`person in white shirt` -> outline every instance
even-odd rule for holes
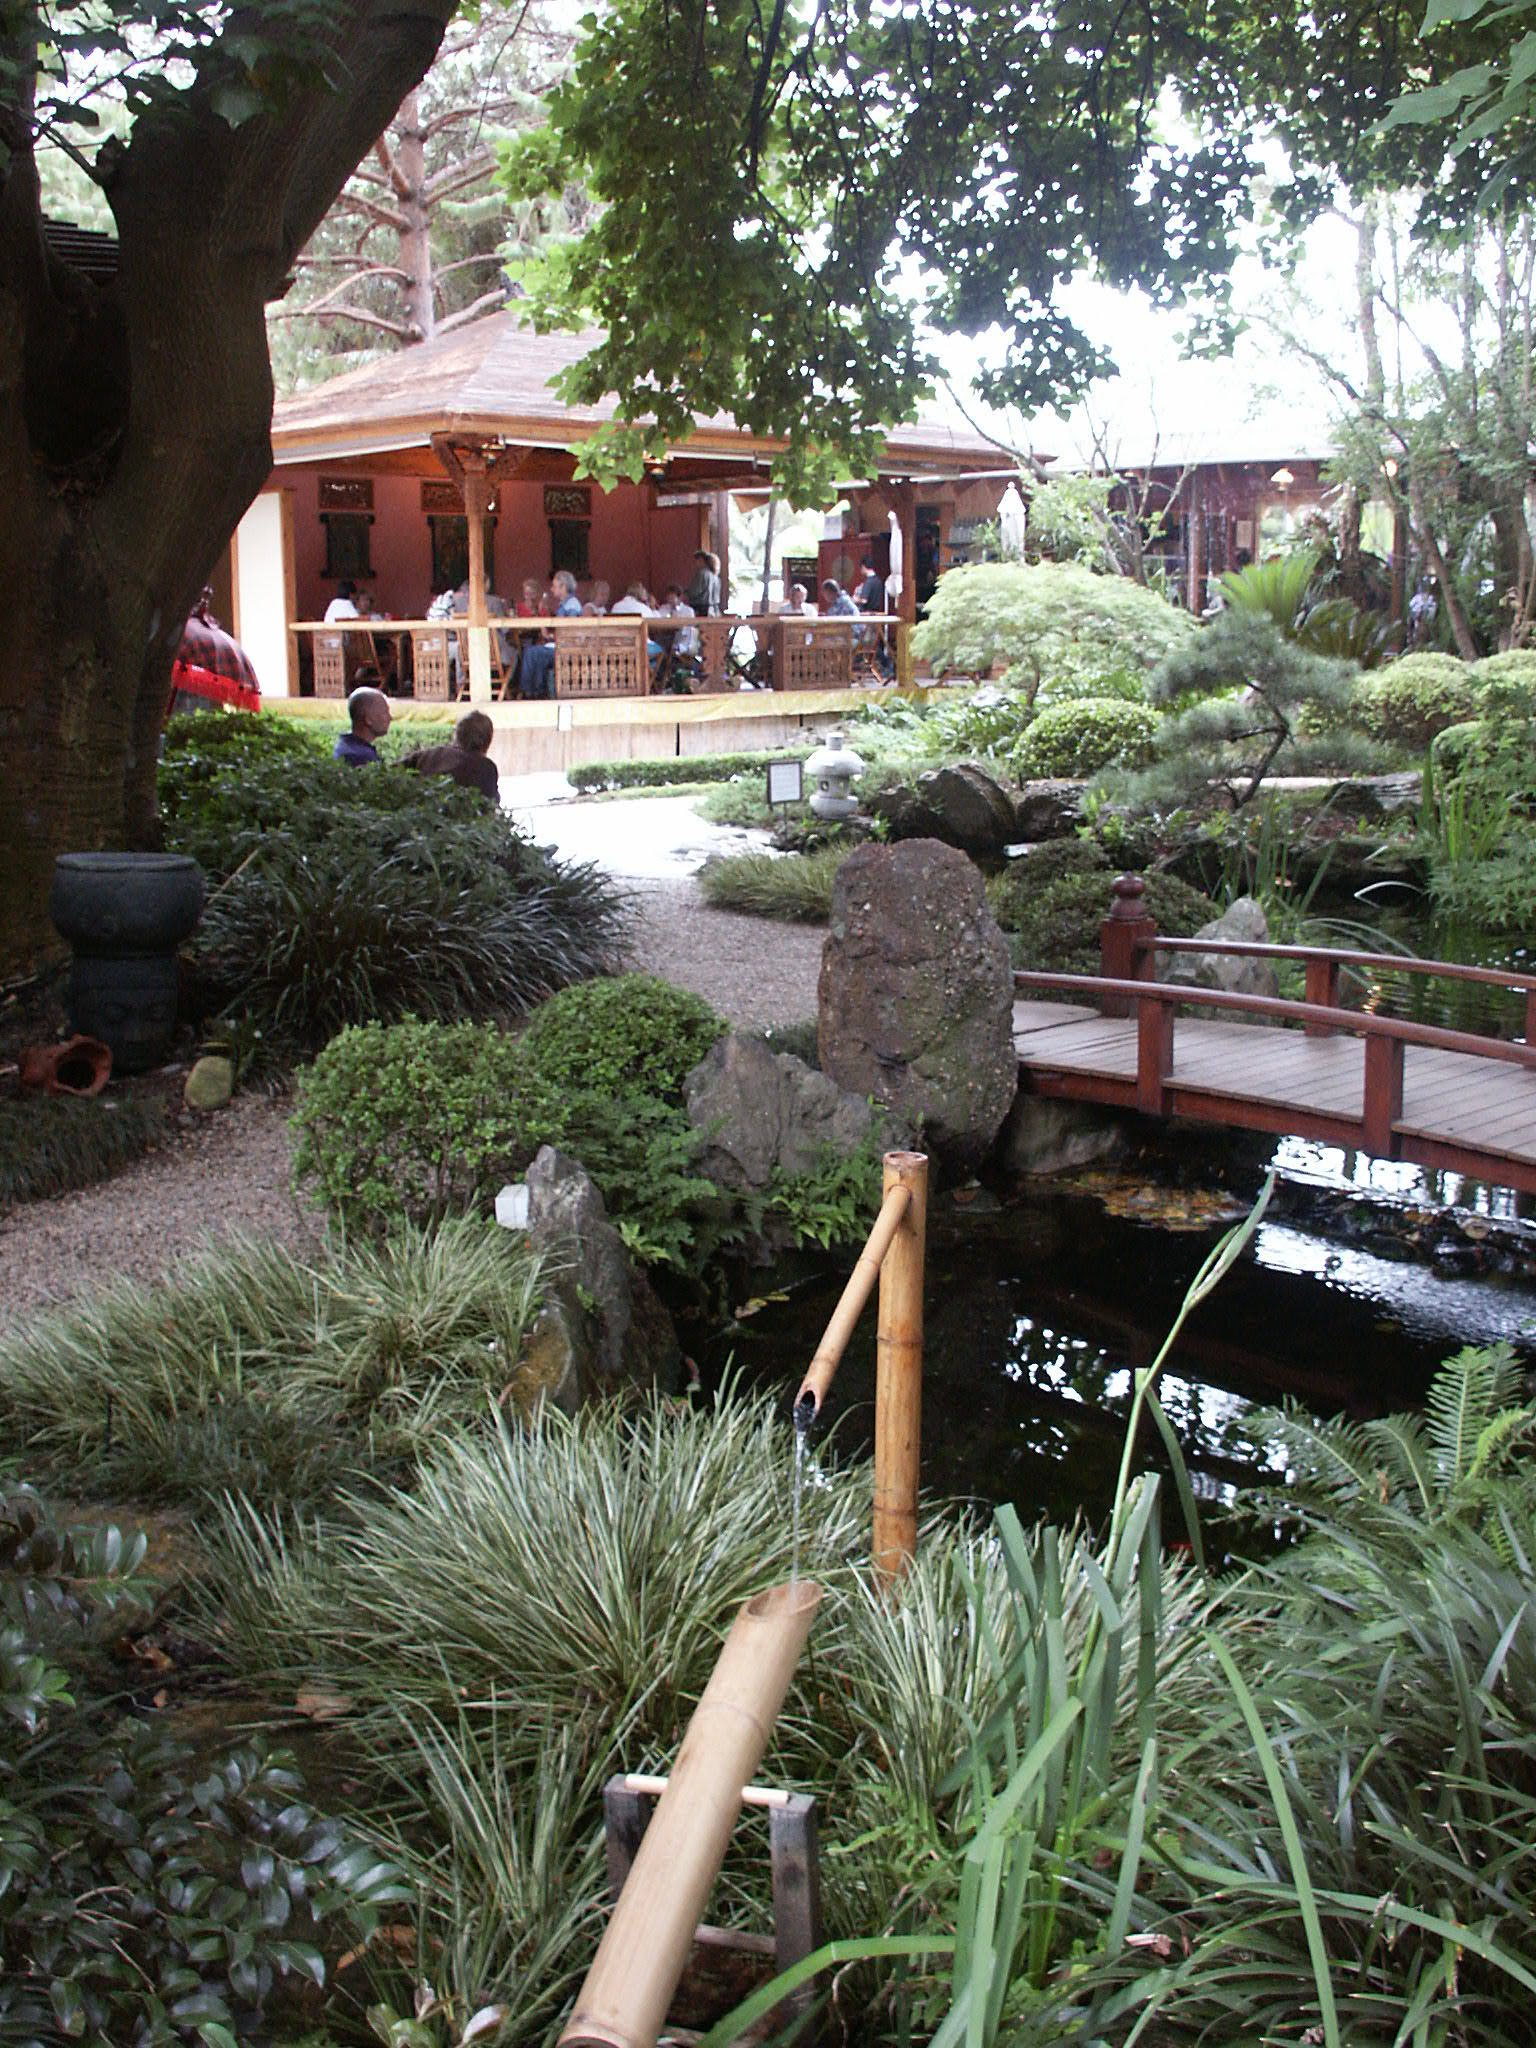
[[[350,579],[343,579],[338,583],[336,596],[329,603],[324,614],[324,621],[328,623],[338,620],[356,619],[360,616],[356,601],[356,586]]]
[[[635,582],[627,587],[625,595],[612,606],[611,616],[649,616],[653,609],[649,593],[643,583]]]

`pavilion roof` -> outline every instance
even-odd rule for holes
[[[588,352],[600,337],[595,332],[536,334],[514,310],[486,315],[453,332],[391,355],[276,404],[272,430],[274,458],[281,465],[427,446],[435,434],[561,448],[586,438],[615,415],[613,402],[569,407],[548,387],[550,378]],[[888,429],[879,469],[898,475],[929,467],[947,473],[1003,470],[1008,460],[995,444],[929,413],[911,424]],[[694,435],[677,451],[683,456],[770,455],[783,444],[774,438],[751,435],[725,415],[698,419]]]

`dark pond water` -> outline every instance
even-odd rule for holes
[[[1180,1185],[1180,1166],[1170,1158],[1099,1180],[1093,1193],[1040,1188],[999,1205],[983,1192],[964,1205],[940,1198],[931,1221],[926,1291],[923,1483],[938,1495],[1016,1504],[1024,1516],[1102,1515],[1113,1492],[1133,1369],[1151,1362],[1200,1263],[1228,1220],[1244,1213],[1262,1175],[1248,1164],[1230,1187]],[[1346,1157],[1284,1146],[1286,1177],[1249,1253],[1189,1323],[1162,1380],[1162,1401],[1183,1445],[1197,1497],[1229,1507],[1274,1461],[1250,1425],[1254,1408],[1293,1398],[1313,1414],[1364,1416],[1416,1405],[1439,1362],[1464,1344],[1509,1341],[1536,1367],[1536,1232],[1426,1199],[1425,1176],[1341,1195]],[[733,1362],[751,1383],[782,1387],[786,1408],[846,1278],[849,1261],[794,1258],[753,1279],[745,1312],[701,1360],[709,1377]],[[845,1358],[826,1407],[835,1446],[864,1451],[872,1434],[875,1330],[871,1305]]]

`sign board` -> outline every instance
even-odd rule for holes
[[[713,501],[713,493],[698,491],[657,491],[655,502],[658,508],[674,508],[691,506],[710,505]]]
[[[798,760],[770,761],[767,765],[766,801],[770,806],[801,802],[803,795],[803,764]]]

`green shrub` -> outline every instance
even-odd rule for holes
[[[0,1207],[48,1198],[101,1181],[151,1149],[168,1134],[164,1101],[138,1096],[79,1099],[41,1096],[0,1102]]]
[[[521,841],[498,815],[427,817],[404,806],[397,813],[357,811],[312,839],[297,833],[272,834],[210,900],[187,954],[193,988],[205,1014],[245,1011],[267,1047],[294,1054],[317,1048],[348,1023],[415,1013],[444,1019],[513,1017],[565,984],[610,967],[620,946],[623,912],[620,896],[594,869],[563,867]],[[430,791],[447,778],[421,778],[403,771],[394,779]],[[353,782],[384,779],[384,770],[342,769]]]
[[[726,781],[738,776],[756,777],[760,785],[765,786],[767,760],[804,759],[812,749],[801,747],[778,751],[621,760],[577,764],[566,771],[567,782],[580,792]]]
[[[1124,700],[1088,697],[1055,704],[1039,712],[1012,756],[1013,769],[1021,780],[1056,777],[1088,777],[1109,766],[1138,767],[1149,758],[1159,716],[1149,706]]]
[[[411,1898],[397,1871],[342,1827],[312,1810],[291,1759],[252,1744],[210,1755],[124,1707],[120,1671],[150,1613],[140,1575],[146,1538],[111,1526],[77,1532],[55,1526],[29,1487],[0,1493],[0,2040],[27,2044],[77,2039],[147,2048],[228,2048],[237,2039],[271,2039],[268,2008],[293,1999],[287,1983],[325,1987],[329,1968],[317,1940],[334,1925],[354,1947],[377,1931],[380,1907]]]
[[[643,976],[602,984],[588,1005],[563,1005],[541,1029],[515,1038],[486,1025],[439,1028],[413,1019],[343,1031],[298,1078],[296,1173],[349,1230],[378,1235],[403,1217],[421,1225],[457,1212],[488,1215],[499,1187],[522,1173],[542,1145],[553,1143],[579,1160],[593,1180],[631,1251],[648,1262],[688,1266],[709,1256],[741,1226],[735,1208],[695,1165],[705,1142],[680,1109],[682,1080],[725,1027],[701,1001]]]
[[[596,979],[567,989],[541,1005],[530,1018],[519,1043],[546,1086],[557,1089],[573,1088],[613,1094],[636,1093],[681,1103],[684,1079],[728,1028],[704,999],[652,976],[633,974]]]
[[[1015,894],[1005,902],[1015,937],[1012,950],[1016,967],[1079,974],[1099,974],[1101,965],[1100,928],[1111,903],[1107,871],[1096,869],[1085,872],[1067,873],[1032,892],[1026,888],[1027,875],[1021,876]],[[1176,937],[1190,936],[1217,915],[1217,908],[1206,896],[1171,875],[1153,873],[1146,877],[1145,906],[1161,931]]]
[[[1479,692],[1484,694],[1494,685],[1512,690],[1536,702],[1536,649],[1516,649],[1485,657],[1471,664],[1470,673]]]
[[[1348,705],[1347,720],[1368,737],[1420,752],[1442,730],[1479,715],[1480,697],[1474,667],[1447,655],[1420,651],[1394,660],[1360,680]]]
[[[775,855],[757,851],[714,858],[699,872],[698,882],[705,901],[718,909],[785,920],[824,923],[830,916],[835,875],[852,848],[844,843],[805,854]]]
[[[987,879],[985,887],[989,904],[1002,929],[1017,932],[1030,904],[1047,888],[1066,877],[1099,876],[1105,914],[1109,908],[1111,865],[1099,843],[1091,837],[1076,835],[1036,846],[1028,854],[1011,860],[1003,870]]]
[[[0,1400],[12,1431],[45,1478],[95,1498],[188,1503],[231,1487],[274,1502],[309,1502],[358,1477],[408,1477],[423,1449],[443,1434],[483,1427],[493,1404],[533,1398],[519,1366],[524,1331],[536,1305],[536,1264],[506,1231],[466,1221],[425,1236],[409,1231],[381,1246],[325,1247],[301,1258],[272,1243],[220,1249],[152,1287],[122,1283],[87,1302],[43,1315],[0,1342]]]
[[[1033,699],[1038,692],[1048,696],[1060,678],[1078,688],[1096,676],[1144,674],[1199,631],[1190,615],[1128,579],[1098,575],[1073,564],[1043,562],[965,565],[944,576],[912,641],[913,655],[931,662],[935,674],[954,672],[986,677],[998,661],[1006,665],[1003,681]]]
[[[819,1070],[819,1030],[817,1018],[812,1017],[792,1022],[771,1025],[764,1028],[761,1035],[772,1051],[786,1054],[799,1059],[806,1065]]]

